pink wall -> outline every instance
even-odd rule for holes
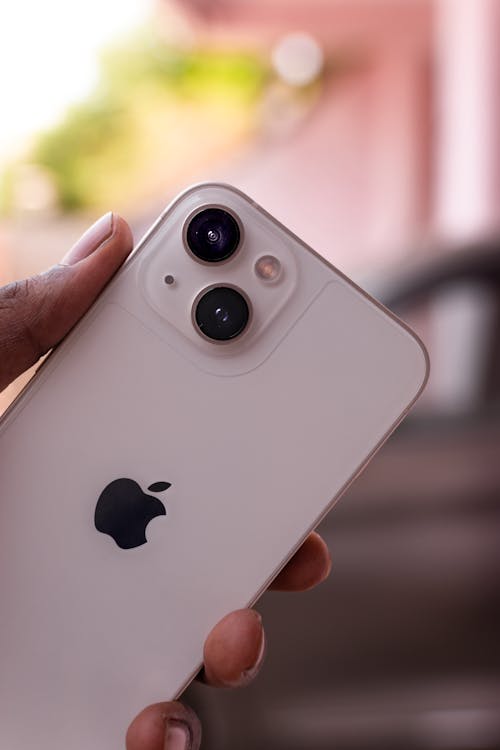
[[[408,249],[427,230],[429,219],[430,168],[429,127],[431,19],[428,3],[334,3],[328,4],[292,4],[292,11],[279,15],[271,2],[269,18],[258,43],[271,46],[272,41],[288,31],[305,28],[321,40],[327,58],[345,60],[346,72],[327,77],[321,97],[309,117],[292,134],[280,139],[263,139],[244,161],[222,175],[249,192],[317,249],[349,272],[384,264]],[[252,6],[253,25],[263,21],[266,11],[263,3]],[[246,25],[250,16],[250,5],[238,3]],[[215,27],[213,34],[228,33],[225,25]]]
[[[470,237],[500,229],[500,203],[500,96],[500,3],[496,0],[440,0],[436,8],[435,40],[436,58],[436,106],[437,122],[436,145],[436,189],[435,224],[440,233],[451,238]]]
[[[293,0],[206,0],[212,14],[199,28],[217,42],[244,37],[268,51],[283,34],[300,29],[308,31],[320,41],[328,58],[339,58],[356,63],[341,76],[328,79],[319,103],[296,132],[282,139],[263,139],[244,161],[223,174],[243,187],[321,251],[350,272],[380,266],[414,248],[423,240],[459,239],[498,229],[499,181],[499,58],[500,4],[498,0]],[[185,0],[187,5],[204,5],[203,0]]]
[[[367,261],[386,262],[389,257],[407,247],[409,239],[419,236],[425,204],[426,152],[417,135],[426,109],[417,82],[422,72],[407,60],[394,65],[389,54],[344,81],[331,83],[317,112],[296,134],[280,144],[265,144],[247,158],[245,165],[228,175],[333,261],[354,267],[361,266]]]

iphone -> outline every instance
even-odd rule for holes
[[[56,349],[2,419],[0,431],[0,747],[15,750],[107,750],[122,747],[128,723],[146,704],[177,697],[201,667],[204,639],[218,620],[232,610],[252,605],[408,411],[424,387],[429,371],[425,348],[410,329],[241,192],[222,184],[203,184],[188,189],[166,209],[78,325]]]

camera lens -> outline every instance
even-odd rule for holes
[[[246,327],[249,319],[249,306],[242,294],[233,288],[221,286],[210,289],[198,301],[195,312],[195,321],[201,332],[207,337],[217,341],[227,341],[236,337],[242,333]]]
[[[240,231],[237,221],[230,213],[220,208],[206,208],[195,215],[188,224],[186,235],[186,242],[191,252],[200,259],[207,262],[218,262],[228,259],[236,250],[240,241]]]

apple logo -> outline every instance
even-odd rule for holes
[[[134,548],[147,543],[145,532],[147,526],[152,519],[161,515],[166,515],[165,507],[159,499],[151,495],[144,493],[138,483],[128,478],[119,478],[108,484],[99,497],[96,507],[94,520],[97,530],[112,537],[118,546],[123,549]],[[166,490],[172,485],[167,482],[157,482],[149,485],[148,490],[152,492],[161,492]]]

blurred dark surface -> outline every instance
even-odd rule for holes
[[[320,527],[334,558],[331,578],[316,590],[300,595],[268,592],[259,603],[267,631],[267,659],[258,681],[242,691],[217,691],[193,684],[186,699],[199,711],[205,728],[204,750],[300,750],[339,750],[402,749],[473,750],[500,748],[500,241],[446,253],[414,271],[388,279],[379,291],[380,298],[420,332],[430,349],[432,372],[426,395]]]

